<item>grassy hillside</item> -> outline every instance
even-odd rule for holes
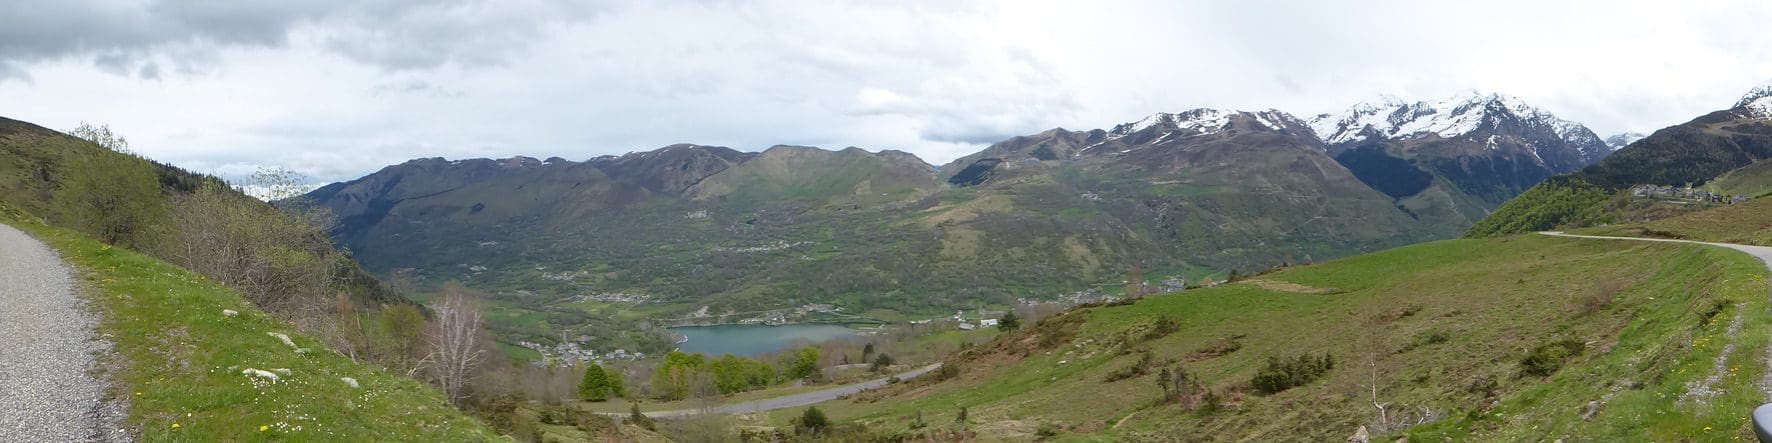
[[[1750,197],[1757,197],[1772,194],[1772,162],[1759,162],[1725,173],[1703,187],[1712,192],[1728,195],[1742,195]]]
[[[22,228],[60,251],[103,314],[99,332],[113,340],[118,369],[113,373],[120,385],[112,395],[127,396],[132,406],[127,424],[138,429],[143,441],[358,440],[363,441],[488,441],[500,438],[452,407],[436,389],[413,380],[355,363],[254,307],[238,294],[187,271],[127,249],[107,246],[68,230],[43,225],[38,219],[0,205],[0,221]],[[279,374],[274,383],[242,373],[251,368]],[[284,333],[307,352],[294,350],[269,333]],[[235,310],[238,316],[223,316],[223,310]],[[348,386],[346,377],[355,380],[360,387]]]
[[[1340,441],[1364,424],[1385,438],[1407,432],[1415,440],[1544,441],[1555,440],[1720,440],[1751,437],[1745,415],[1765,397],[1759,388],[1772,314],[1767,312],[1765,268],[1749,257],[1732,251],[1695,246],[1521,236],[1487,240],[1454,240],[1411,246],[1275,273],[1240,283],[1148,298],[1133,305],[1091,308],[1047,320],[949,363],[961,368],[958,378],[929,385],[913,383],[822,408],[835,417],[913,433],[955,428],[953,417],[965,407],[971,431],[994,437],[1025,438],[1051,433],[1063,440],[1161,440],[1184,434],[1208,440],[1281,441]],[[1248,383],[1269,358],[1328,353],[1336,365],[1320,378],[1274,394],[1256,394]],[[1184,369],[1219,397],[1220,409],[1158,402],[1158,368]],[[1136,366],[1148,350],[1152,362],[1145,374],[1110,382],[1110,376]],[[1379,424],[1373,396],[1390,411],[1391,424]],[[1174,319],[1174,333],[1151,333],[1162,318]],[[908,429],[919,414],[933,427]],[[778,425],[795,411],[775,414]],[[1427,421],[1411,428],[1393,423]]]
[[[1766,246],[1772,246],[1772,199],[1760,198],[1741,203],[1640,223],[1604,226],[1573,231],[1580,234],[1644,237],[1669,238]]]

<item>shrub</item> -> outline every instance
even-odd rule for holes
[[[937,381],[944,381],[956,378],[960,375],[961,371],[960,367],[952,362],[945,362],[936,372],[934,379]]]
[[[1186,360],[1193,361],[1200,361],[1228,354],[1236,351],[1240,349],[1241,345],[1238,340],[1242,335],[1232,337],[1218,340],[1208,344],[1197,350],[1188,356]]]
[[[822,433],[829,425],[828,419],[823,412],[814,406],[806,409],[802,415],[795,421],[795,429],[797,434],[807,434],[816,435]]]
[[[1568,339],[1537,347],[1521,361],[1522,369],[1525,374],[1537,376],[1547,376],[1557,371],[1571,358],[1583,352],[1586,344],[1580,340]]]
[[[630,410],[629,421],[640,427],[650,430],[656,430],[656,424],[653,419],[643,414],[640,409],[638,403],[633,403]]]
[[[1146,332],[1142,338],[1146,341],[1159,339],[1180,330],[1180,322],[1173,317],[1165,315],[1161,317],[1152,325],[1150,330]]]
[[[1431,330],[1416,335],[1414,342],[1414,346],[1426,346],[1444,343],[1450,340],[1450,334],[1442,330]]]
[[[1626,285],[1622,279],[1613,279],[1602,282],[1594,287],[1591,291],[1578,300],[1578,304],[1575,309],[1577,316],[1587,315],[1599,312],[1611,304]]]
[[[1290,388],[1307,384],[1333,368],[1334,364],[1332,356],[1325,354],[1319,357],[1305,354],[1290,358],[1270,357],[1265,367],[1258,371],[1249,384],[1258,391],[1267,394],[1277,393]]]
[[[1140,359],[1132,365],[1110,374],[1105,379],[1106,382],[1113,382],[1142,376],[1148,374],[1150,368],[1153,364],[1154,356],[1149,350],[1143,350]]]
[[[877,356],[871,364],[870,370],[877,373],[890,367],[894,362],[892,358],[888,355],[883,353]]]

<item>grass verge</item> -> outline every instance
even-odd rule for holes
[[[253,307],[236,293],[185,270],[126,249],[109,247],[68,230],[47,226],[29,216],[0,206],[0,221],[24,230],[56,250],[73,270],[86,295],[101,311],[100,333],[112,341],[118,369],[113,377],[131,404],[127,425],[138,429],[142,441],[256,441],[285,440],[410,441],[488,441],[502,439],[446,402],[437,390],[418,381],[354,363],[311,338],[295,333],[291,326]],[[295,345],[310,351],[300,353],[269,333],[287,334]],[[276,381],[243,374],[250,368],[277,375]],[[351,378],[361,387],[352,387],[344,379]],[[239,314],[225,317],[223,310],[233,310]]]

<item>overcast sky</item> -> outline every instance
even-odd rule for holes
[[[778,144],[906,150],[938,165],[1007,137],[1053,128],[1106,128],[1156,112],[1198,108],[1279,109],[1303,116],[1337,111],[1380,94],[1429,100],[1471,89],[1511,94],[1606,135],[1627,130],[1647,132],[1731,105],[1748,89],[1772,80],[1772,2],[1317,1],[959,2],[721,1],[556,2],[552,1],[0,1],[0,115],[65,130],[83,121],[108,124],[150,158],[233,177],[263,166],[288,167],[323,181],[346,180],[416,157],[557,156],[575,160],[690,142],[754,151]]]

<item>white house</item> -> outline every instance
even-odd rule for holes
[[[979,327],[989,328],[990,327],[995,327],[999,326],[999,319],[984,319],[979,321]]]
[[[978,327],[972,324],[963,322],[958,324],[958,328],[961,330],[969,331],[977,328]]]

